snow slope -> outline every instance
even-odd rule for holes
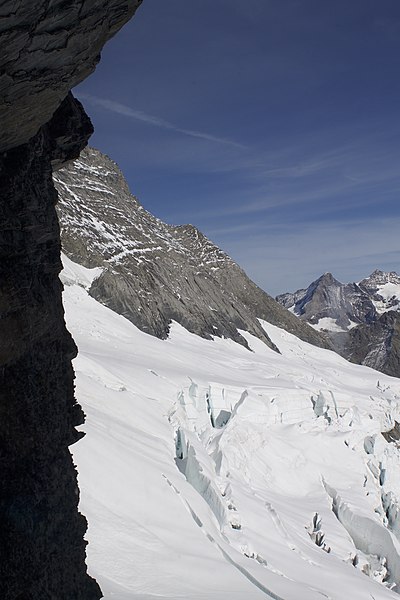
[[[88,561],[90,573],[98,579],[107,600],[149,599],[162,598],[196,600],[254,600],[264,598],[288,600],[386,600],[398,598],[393,588],[400,587],[399,467],[400,452],[395,443],[388,443],[380,432],[391,430],[400,418],[400,381],[362,366],[352,365],[334,353],[310,345],[267,323],[262,324],[282,354],[277,354],[252,335],[242,332],[253,352],[228,339],[205,340],[174,324],[168,340],[161,340],[141,332],[133,324],[92,299],[85,290],[88,274],[81,275],[69,262],[64,296],[67,324],[78,345],[80,353],[75,361],[77,396],[87,414],[86,437],[73,447],[81,491],[81,510],[88,518]]]

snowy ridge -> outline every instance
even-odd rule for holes
[[[111,171],[83,163],[83,159],[77,159],[69,171],[68,184],[65,180],[65,171],[61,174],[55,172],[54,179],[60,194],[60,206],[64,216],[62,220],[63,228],[68,230],[68,235],[76,239],[82,236],[82,230],[87,244],[87,258],[98,253],[116,264],[128,256],[138,264],[150,260],[148,253],[164,250],[172,250],[183,255],[186,250],[174,237],[167,226],[144,210],[133,196],[129,198],[135,211],[142,213],[140,222],[129,219],[132,207],[128,210],[124,209],[124,204],[118,207],[113,204],[104,204],[104,194],[115,195],[109,184],[99,185],[99,180],[109,180],[112,175]],[[80,180],[75,171],[84,172],[86,176],[84,182]],[[85,203],[81,201],[89,196],[91,202]],[[132,229],[136,231],[132,236]],[[122,181],[117,183],[122,186]]]
[[[72,165],[54,174],[54,181],[59,192],[59,210],[65,243],[73,255],[72,240],[84,239],[87,243],[86,255],[79,256],[80,260],[98,256],[111,260],[114,266],[129,256],[137,265],[154,260],[148,253],[172,252],[183,256],[195,266],[204,266],[220,262],[234,263],[231,259],[191,225],[175,227],[162,222],[143,208],[135,196],[131,195],[122,174],[115,163],[94,149],[88,148],[82,154]],[[190,245],[186,244],[189,237]],[[111,196],[107,202],[107,195]],[[201,260],[199,265],[199,252]]]
[[[400,553],[399,530],[400,483],[399,479],[400,451],[395,432],[400,420],[400,381],[348,362],[332,352],[316,348],[263,321],[262,325],[282,353],[278,355],[253,335],[243,332],[253,353],[229,339],[204,340],[173,323],[169,340],[159,340],[140,331],[133,324],[94,301],[80,285],[66,285],[64,298],[67,322],[80,350],[75,363],[78,398],[87,413],[86,437],[73,448],[79,472],[82,509],[89,518],[88,551],[90,572],[99,579],[107,600],[166,598],[238,600],[274,598],[280,600],[386,600],[398,598]]]

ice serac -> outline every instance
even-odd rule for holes
[[[305,323],[298,320],[252,282],[235,262],[192,225],[174,226],[165,224],[145,210],[131,193],[121,172],[115,163],[97,150],[88,147],[78,160],[57,172],[54,177],[60,198],[58,207],[62,232],[63,247],[67,255],[75,261],[87,267],[103,267],[103,273],[94,282],[90,290],[91,295],[127,318],[144,331],[161,338],[167,337],[171,321],[177,321],[188,330],[208,339],[213,336],[230,338],[246,346],[241,330],[245,330],[257,336],[270,346],[276,348],[257,319],[262,318],[295,334],[302,339],[320,346],[326,346],[324,338]]]
[[[277,300],[301,319],[308,322],[317,329],[325,331],[329,336],[335,349],[341,354],[354,362],[364,364],[393,376],[400,377],[400,341],[399,337],[400,309],[400,277],[394,272],[375,270],[370,276],[357,283],[344,284],[338,281],[329,273],[324,274],[307,288],[278,296]]]
[[[75,427],[83,422],[83,412],[74,399],[74,375],[70,360],[76,355],[76,347],[65,326],[58,274],[61,268],[59,227],[55,207],[58,197],[52,181],[52,170],[77,157],[92,133],[92,126],[80,103],[68,91],[91,72],[98,60],[101,47],[132,15],[140,2],[122,0],[38,1],[22,0],[18,2],[5,0],[0,6],[0,190],[0,363],[1,371],[0,394],[0,509],[1,531],[0,596],[4,600],[56,598],[60,600],[94,600],[102,597],[98,584],[86,573],[84,536],[87,520],[76,510],[79,498],[75,469],[68,449],[80,436]]]

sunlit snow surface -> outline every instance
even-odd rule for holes
[[[391,429],[399,418],[400,381],[364,367],[354,366],[332,352],[318,349],[265,322],[265,329],[282,353],[276,354],[257,339],[245,333],[253,353],[229,340],[203,340],[174,323],[169,340],[161,341],[138,330],[133,324],[96,302],[79,285],[66,285],[64,297],[67,323],[80,349],[75,361],[77,396],[87,414],[86,437],[72,448],[79,473],[81,509],[88,519],[88,561],[90,573],[98,579],[107,600],[166,598],[194,600],[254,600],[264,598],[291,600],[381,600],[400,597],[390,588],[400,583],[399,448],[386,442],[380,431]],[[71,276],[69,263],[69,281],[79,282],[79,272]]]

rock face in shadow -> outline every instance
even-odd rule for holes
[[[86,576],[84,533],[86,529],[85,518],[77,512],[78,493],[75,470],[67,447],[80,437],[74,426],[83,423],[83,413],[74,400],[72,359],[76,354],[76,347],[65,327],[58,274],[61,268],[59,230],[55,208],[57,194],[52,184],[52,157],[60,160],[63,150],[61,140],[67,145],[69,125],[75,126],[80,111],[80,140],[78,146],[70,147],[64,157],[76,155],[91,133],[91,126],[82,108],[69,95],[49,125],[45,126],[26,144],[7,152],[0,162],[0,187],[2,194],[0,209],[0,311],[1,416],[0,425],[1,489],[0,494],[2,559],[0,563],[1,597],[9,599],[26,598],[100,598],[100,592],[96,583]],[[73,113],[75,118],[70,122],[64,119],[66,113]],[[49,134],[58,129],[59,138]],[[71,129],[71,140],[75,135],[75,129]]]
[[[81,105],[69,94],[69,89],[94,69],[102,45],[133,13],[140,2],[120,0],[62,1],[4,1],[0,8],[0,123],[0,374],[0,511],[1,533],[0,596],[2,600],[96,600],[102,596],[98,584],[86,573],[84,536],[87,521],[78,511],[79,493],[75,470],[68,447],[82,436],[74,427],[83,423],[84,415],[74,398],[72,359],[76,354],[76,347],[65,326],[61,297],[62,287],[58,277],[60,270],[60,233],[55,207],[58,197],[52,181],[52,171],[78,156],[92,132],[92,126]]]
[[[175,320],[191,332],[206,338],[213,336],[230,338],[246,346],[247,342],[239,330],[248,331],[276,349],[259,322],[259,317],[287,330],[304,340],[319,346],[327,346],[322,336],[282,307],[248,278],[242,269],[228,256],[192,225],[174,226],[164,223],[145,210],[130,192],[121,171],[111,159],[91,148],[86,148],[78,160],[57,172],[54,177],[60,198],[58,209],[61,223],[63,248],[68,256],[77,262],[89,267],[103,267],[103,274],[91,285],[90,294],[117,312],[123,315],[144,331],[161,338],[167,337],[171,320]]]
[[[102,47],[134,13],[143,0],[37,0],[4,0],[0,7],[0,57],[1,62],[0,77],[0,152],[25,143],[36,134],[41,126],[48,122],[70,90],[88,76],[94,69],[99,60]]]

